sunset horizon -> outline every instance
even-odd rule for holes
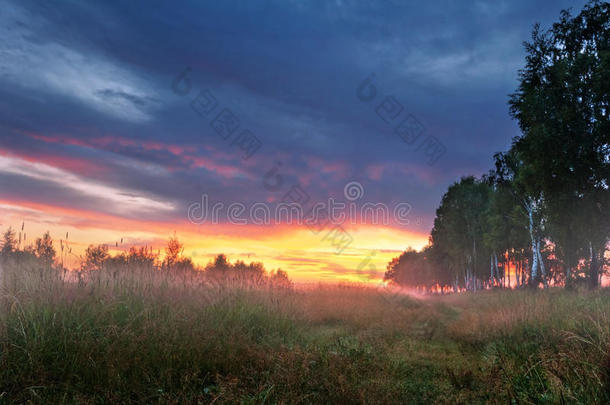
[[[7,42],[4,49],[4,95],[15,100],[3,110],[3,136],[0,146],[0,178],[3,185],[0,200],[0,229],[19,229],[24,221],[31,242],[47,230],[56,242],[69,232],[75,256],[68,263],[74,268],[88,244],[107,244],[114,252],[145,245],[161,250],[174,231],[185,242],[185,251],[201,266],[221,252],[235,259],[263,261],[270,268],[281,267],[296,279],[327,280],[334,273],[339,281],[365,260],[382,276],[388,262],[409,247],[420,249],[427,244],[435,213],[445,188],[463,176],[485,174],[492,166],[492,154],[507,148],[519,129],[506,112],[506,96],[515,86],[523,49],[514,36],[525,37],[534,21],[552,21],[558,11],[540,11],[516,25],[505,26],[491,38],[475,37],[482,50],[493,41],[507,42],[502,54],[490,54],[478,68],[487,70],[487,75],[467,69],[464,81],[452,72],[465,67],[463,59],[476,60],[480,51],[457,48],[448,38],[443,46],[455,54],[441,60],[415,46],[395,47],[396,57],[407,52],[416,61],[404,72],[383,63],[384,55],[378,45],[397,37],[398,31],[383,33],[371,29],[368,50],[380,58],[376,64],[360,55],[349,35],[358,24],[349,17],[335,29],[336,41],[322,50],[328,57],[316,56],[317,47],[296,49],[290,45],[310,39],[315,44],[323,38],[303,25],[289,27],[279,18],[268,20],[287,35],[281,41],[251,22],[249,14],[221,6],[191,23],[200,27],[202,35],[218,35],[220,47],[196,46],[196,39],[178,29],[169,37],[158,36],[135,49],[122,37],[134,28],[116,25],[113,29],[89,30],[80,22],[79,13],[116,14],[112,7],[90,6],[66,7],[65,16],[82,28],[80,39],[66,35],[59,14],[36,18],[32,24],[18,24],[36,15],[36,6],[10,4],[2,19]],[[352,181],[360,186],[364,194],[355,204],[383,204],[391,210],[399,203],[408,208],[402,223],[374,224],[370,217],[344,224],[355,233],[345,252],[335,254],[323,238],[331,228],[307,235],[307,226],[278,222],[263,226],[229,224],[226,215],[216,223],[194,224],[188,217],[188,208],[204,195],[225,205],[267,203],[272,211],[297,186],[311,203],[332,199],[348,204],[343,188]],[[213,14],[248,23],[232,35],[214,29]],[[333,20],[303,7],[300,18],[330,30]],[[154,33],[153,16],[139,9],[139,32]],[[461,99],[472,99],[452,114],[439,114],[438,96],[449,106]],[[322,71],[305,72],[301,59],[308,55],[326,65]],[[240,62],[228,51],[233,47],[256,50]],[[283,64],[275,66],[263,51],[273,47]],[[167,21],[177,17],[180,9],[168,7],[164,14]],[[40,44],[26,39],[53,32]],[[434,28],[422,26],[420,46],[427,41],[425,33]],[[288,7],[274,10],[277,15],[295,12]],[[479,146],[463,149],[464,137]],[[329,53],[338,46],[354,54]],[[49,64],[42,59],[52,53],[58,56]],[[331,78],[347,67],[340,82]],[[475,10],[482,18],[491,12],[483,8]],[[495,98],[482,112],[480,102]],[[259,40],[257,46],[250,45],[250,34]],[[498,71],[499,62],[510,64]],[[441,73],[447,80],[434,80]]]
[[[430,1],[416,2],[353,0],[183,1],[76,1],[0,0],[0,404],[365,404],[610,403],[610,2],[601,0]]]

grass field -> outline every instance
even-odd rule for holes
[[[0,303],[0,403],[212,403],[542,403],[607,403],[610,399],[610,291],[574,292],[552,289],[545,291],[493,291],[423,298],[385,292],[360,286],[320,286],[305,289],[216,283],[191,274],[183,276],[133,269],[128,273],[116,273],[110,269],[78,282],[63,282],[56,273],[22,265],[4,265]]]

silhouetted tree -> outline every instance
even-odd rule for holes
[[[145,246],[138,248],[132,246],[129,250],[127,257],[127,261],[129,265],[131,265],[146,268],[153,268],[158,259],[158,255],[153,252],[152,247],[149,248]]]
[[[220,254],[216,256],[213,262],[208,264],[205,269],[206,272],[213,273],[223,273],[229,270],[231,266],[227,259],[227,258],[224,254]]]
[[[272,285],[272,286],[282,288],[290,288],[292,287],[292,283],[286,272],[280,269],[275,270],[277,271],[271,273],[270,277],[270,281]]]
[[[55,258],[56,252],[53,246],[53,242],[49,232],[48,231],[43,234],[41,238],[36,238],[34,249],[34,253],[38,259],[42,262],[44,266],[49,267],[53,265]]]
[[[97,246],[93,245],[89,245],[85,252],[85,257],[81,266],[81,270],[88,271],[97,270],[101,270],[109,257],[108,246],[102,244]]]
[[[451,186],[442,198],[441,204],[437,210],[433,228],[431,232],[432,255],[449,266],[455,285],[460,285],[472,290],[479,288],[481,280],[487,279],[486,260],[489,256],[482,239],[487,225],[485,215],[489,201],[489,186],[484,182],[478,180],[473,177],[466,177]]]
[[[10,226],[4,233],[2,237],[2,248],[0,249],[0,253],[3,257],[7,257],[16,250],[17,246],[17,241],[15,231]]]
[[[589,263],[589,280],[592,287],[598,284],[600,266],[608,241],[610,225],[609,215],[610,131],[609,105],[610,101],[610,2],[591,1],[576,17],[567,10],[562,11],[560,20],[549,30],[544,32],[537,25],[534,29],[531,41],[526,43],[526,67],[520,71],[520,85],[510,100],[511,114],[518,122],[523,135],[515,139],[512,149],[519,157],[524,185],[536,189],[542,198],[538,207],[548,224],[549,235],[553,240],[558,255],[563,258],[567,280],[571,280],[571,272],[581,259]],[[536,266],[536,255],[534,251],[533,272]]]
[[[166,269],[171,269],[179,260],[184,248],[183,244],[182,244],[174,234],[169,240],[167,245],[165,249],[165,258],[162,266]]]

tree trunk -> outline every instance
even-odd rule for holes
[[[503,266],[502,281],[501,283],[503,288],[506,288],[507,284],[507,275],[509,278],[510,266],[510,261],[508,258],[508,252],[505,252],[505,253],[502,258],[503,262]],[[510,279],[508,279],[508,283],[510,284]]]
[[[476,264],[476,239],[473,238],[473,245],[472,266],[472,270],[471,275],[473,286],[473,291],[477,291],[477,287],[476,280],[477,282],[476,275],[475,277],[477,267]]]
[[[497,284],[500,280],[500,270],[498,270],[498,256],[495,251],[494,254],[494,266],[496,269],[496,282]]]
[[[533,285],[537,284],[538,278],[538,270],[539,266],[538,259],[539,258],[537,241],[534,239],[532,242],[532,264],[530,270],[530,285],[535,286]]]
[[[532,261],[530,277],[529,283],[532,287],[536,285],[538,280],[539,257],[538,250],[538,239],[535,234],[534,230],[533,209],[533,204],[531,200],[529,200],[526,207],[528,214],[528,228],[530,236],[531,241],[532,255]]]
[[[537,248],[538,248],[537,252],[539,265],[543,282],[545,288],[548,288],[548,281],[546,275],[546,269],[540,251],[540,241],[538,241],[537,244]]]
[[[522,265],[522,260],[518,260],[515,264],[516,265],[515,270],[516,268],[516,283],[517,287],[521,287],[521,279],[522,269],[523,263]]]
[[[591,242],[589,242],[590,254],[589,278],[589,288],[593,289],[597,288],[599,284],[599,269],[597,253],[596,249],[593,246]]]

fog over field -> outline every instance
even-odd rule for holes
[[[35,0],[0,0],[0,404],[97,403],[323,404],[610,403],[610,3],[598,0],[375,2],[365,0],[240,2],[85,1],[46,3]]]

